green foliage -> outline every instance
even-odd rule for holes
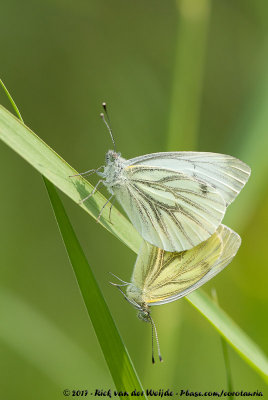
[[[39,138],[2,108],[0,129],[7,146],[1,146],[1,242],[0,295],[2,307],[0,336],[1,356],[1,375],[0,396],[7,400],[37,398],[42,400],[62,398],[62,389],[107,389],[113,385],[106,360],[103,356],[77,284],[63,249],[38,171],[64,193],[62,200],[100,288],[114,317],[145,388],[166,387],[191,390],[226,389],[226,375],[217,331],[228,343],[234,390],[262,391],[265,397],[266,384],[262,379],[267,373],[267,363],[264,352],[267,347],[266,317],[267,311],[267,255],[268,216],[267,188],[268,64],[267,59],[268,5],[266,1],[243,0],[214,2],[210,0],[143,1],[127,2],[121,1],[62,2],[58,0],[36,4],[32,0],[15,1],[2,4],[0,19],[1,76],[13,93],[31,130],[38,132]],[[217,307],[201,289],[186,299],[152,309],[165,362],[152,367],[150,359],[150,329],[137,320],[132,309],[108,283],[110,270],[127,281],[130,277],[140,239],[128,220],[113,206],[111,225],[109,219],[109,206],[105,209],[99,224],[84,216],[88,214],[96,218],[106,199],[99,193],[78,208],[79,200],[89,194],[93,186],[81,178],[69,179],[70,174],[100,166],[110,143],[99,116],[101,101],[107,101],[117,146],[126,158],[157,151],[174,150],[194,150],[220,152],[235,156],[252,166],[251,178],[235,202],[228,208],[224,223],[239,233],[242,239],[241,248],[229,268],[203,287],[206,292],[216,285],[222,308]],[[10,105],[5,93],[0,91],[0,103],[9,110]],[[70,163],[74,169],[56,154],[54,150]]]
[[[31,131],[2,107],[0,107],[0,138],[14,150],[17,152],[50,181],[76,202],[87,195],[87,188],[92,189],[88,183],[82,184],[75,184],[69,175],[76,172],[59,156]],[[236,350],[260,372],[264,375],[268,372],[268,366],[267,361],[261,350],[250,340],[212,300],[200,291],[188,296],[189,301],[206,317],[229,342]],[[127,231],[125,218],[118,212],[113,212],[113,225],[104,219],[108,217],[109,211],[106,211],[106,215],[101,218],[103,224],[109,231],[111,230],[127,245],[131,242],[131,247],[137,251],[138,235],[132,228]],[[95,202],[95,195],[84,208],[93,216],[97,218],[98,212],[105,203],[105,199],[97,193]],[[81,266],[82,270],[82,274],[79,279],[79,286],[91,284],[95,288],[93,278],[83,271],[89,271],[85,265],[86,261],[80,252],[79,258],[81,256],[83,261],[81,264],[81,257],[74,265]],[[74,254],[77,254],[79,246],[73,235],[68,241],[63,235],[66,246],[70,257],[72,241],[74,246],[73,250]],[[88,288],[83,288],[82,292],[88,308],[93,298],[87,299],[86,295]],[[66,221],[66,216],[61,209],[61,213]],[[55,192],[50,189],[51,194],[55,196]],[[100,295],[96,288],[98,298]],[[110,319],[107,323],[111,323]]]

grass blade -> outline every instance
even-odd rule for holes
[[[45,143],[19,120],[1,106],[0,107],[0,118],[1,122],[0,133],[0,138],[15,151],[21,155],[26,160],[45,177],[79,205],[79,200],[84,198],[92,191],[93,187],[88,181],[81,177],[77,178],[69,178],[78,172],[69,165]],[[104,210],[100,219],[101,224],[112,233],[119,238],[125,237],[124,242],[133,250],[139,249],[140,239],[135,230],[128,220],[124,217],[113,206],[112,213],[112,220],[118,220],[120,217],[120,224],[111,224],[109,220],[109,205]],[[80,206],[92,216],[96,219],[102,207],[107,199],[98,192],[93,196]]]
[[[220,337],[221,345],[223,353],[224,362],[225,366],[226,375],[227,389],[228,393],[232,393],[233,391],[233,387],[231,369],[230,362],[228,353],[228,349],[227,344],[225,340],[221,335]],[[215,287],[212,291],[212,297],[215,303],[215,304],[219,305],[217,293]],[[231,395],[229,395],[229,399],[232,400],[233,400],[233,396]]]
[[[187,300],[205,316],[206,318],[236,351],[240,354],[243,359],[257,371],[261,373],[262,377],[268,380],[268,362],[266,356],[262,351],[246,334],[218,305],[214,303],[208,295],[199,290],[198,292],[194,292],[187,296]]]
[[[23,121],[23,120],[19,110],[11,95],[10,94],[3,81],[0,78],[0,84],[2,87],[12,106],[19,119],[20,119],[22,123]]]
[[[77,172],[71,167],[36,135],[16,118],[6,110],[0,106],[0,138],[15,151],[28,161],[32,166],[44,175],[61,190],[76,202],[82,197],[86,195],[92,186],[83,179],[76,184],[67,177]],[[247,336],[215,303],[200,290],[191,294],[188,299],[210,322],[226,339],[243,358],[258,371],[263,375],[267,374],[267,363],[265,356],[255,343],[247,337]],[[104,210],[104,215],[101,219],[102,225],[137,253],[139,248],[140,238],[138,234],[130,223],[117,211],[113,208],[112,216],[113,224],[109,224],[109,210]],[[87,204],[82,206],[87,212],[97,219],[98,211],[106,201],[102,194],[96,193],[93,198],[89,200]]]
[[[60,199],[54,186],[47,179],[45,182],[60,231],[71,263],[89,315],[93,325],[105,358],[118,391],[126,391],[130,392],[136,389],[142,392],[141,384],[135,371],[127,351],[120,336],[104,299],[91,269],[89,265]]]
[[[63,205],[57,193],[55,186],[47,179],[43,176],[44,181],[57,222],[68,254],[75,273],[78,284],[80,289],[89,315],[95,330],[96,335],[98,339],[111,374],[118,391],[125,391],[130,392],[136,388],[142,391],[141,384],[135,370],[131,360],[119,334],[109,310],[100,290],[96,280],[87,262],[85,255],[77,238],[68,217]],[[21,122],[23,123],[22,117],[13,99],[2,80],[0,82]]]

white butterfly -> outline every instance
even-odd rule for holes
[[[204,284],[221,271],[230,263],[240,247],[241,239],[239,235],[224,225],[220,225],[214,234],[207,240],[192,249],[178,253],[174,252],[167,252],[152,245],[143,240],[136,262],[130,283],[122,281],[123,284],[112,284],[118,287],[124,296],[138,311],[138,317],[146,322],[150,322],[155,330],[158,348],[159,358],[161,358],[155,325],[150,315],[150,306],[156,305],[160,305],[174,301],[187,295]],[[120,288],[126,285],[126,293]]]
[[[150,154],[126,160],[116,150],[109,150],[106,156],[106,164],[100,172],[101,167],[96,170],[91,170],[82,174],[87,174],[95,172],[102,178],[91,193],[91,194],[81,201],[87,200],[102,182],[111,194],[109,201],[115,196],[122,206],[136,229],[145,240],[157,247],[171,252],[187,250],[197,245],[207,239],[216,231],[222,220],[227,207],[236,197],[247,181],[250,175],[250,167],[241,161],[228,155],[204,152],[171,152]],[[108,128],[114,144],[113,133],[102,115]]]

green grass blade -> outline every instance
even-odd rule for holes
[[[232,393],[234,391],[233,388],[232,378],[230,361],[229,357],[227,344],[225,339],[221,336],[220,337],[221,345],[223,353],[224,362],[225,366],[226,376],[227,389],[228,393]],[[215,288],[213,288],[211,294],[215,304],[219,305],[218,299],[217,292]],[[230,395],[228,396],[230,400],[233,400],[233,397],[234,396]]]
[[[48,179],[43,176],[44,181],[57,222],[68,254],[89,315],[95,330],[96,335],[101,346],[103,353],[117,389],[119,391],[126,391],[130,392],[135,389],[142,390],[140,382],[127,351],[118,332],[112,317],[89,265],[73,229],[63,205],[58,195],[55,187]],[[22,124],[23,120],[18,108],[2,80],[0,82]]]
[[[21,122],[0,105],[0,118],[1,122],[0,133],[0,138],[15,151],[21,155],[26,160],[45,177],[78,204],[80,200],[84,198],[92,191],[93,187],[89,182],[82,178],[70,178],[69,176],[78,173],[69,165],[43,141]],[[113,234],[119,238],[125,238],[124,242],[135,251],[139,248],[140,239],[130,222],[125,218],[113,207],[111,215],[112,221],[120,219],[120,224],[111,224],[109,220],[109,205],[104,210],[100,219],[100,223]],[[96,219],[102,207],[108,200],[98,192],[93,196],[80,206]]]
[[[19,119],[20,119],[22,123],[23,121],[23,120],[19,110],[17,106],[9,92],[3,81],[0,78],[0,84],[2,87],[12,106]]]
[[[218,305],[214,303],[208,295],[201,291],[194,292],[187,296],[187,300],[205,316],[206,318],[216,329],[232,346],[241,356],[243,359],[257,371],[261,373],[264,378],[268,381],[268,362],[266,356],[262,351],[245,333]]]
[[[227,344],[225,340],[221,335],[220,337],[223,354],[225,366],[226,375],[227,389],[228,393],[232,393],[234,392],[233,388],[231,370],[229,357]],[[231,395],[229,395],[229,400],[233,400],[233,396]]]
[[[45,176],[68,196],[78,203],[79,199],[87,194],[91,190],[92,186],[82,179],[77,182],[70,179],[68,176],[77,172],[71,167],[36,135],[16,118],[6,110],[0,106],[0,138],[15,151],[28,161],[31,165]],[[227,315],[199,290],[198,292],[194,292],[190,297],[191,302],[219,331],[249,364],[254,366],[262,375],[267,373],[267,362],[265,365],[265,356],[261,351],[231,320]],[[115,235],[123,242],[136,252],[138,252],[140,241],[140,237],[133,227],[114,207],[112,213],[112,218],[113,224],[109,224],[109,210],[105,210],[104,214],[101,220],[102,225]],[[96,218],[99,210],[105,202],[105,198],[101,194],[96,193],[93,198],[89,200],[87,204],[82,206],[89,214]],[[241,335],[237,334],[237,328]]]
[[[89,315],[108,366],[118,391],[128,391],[130,394],[135,388],[142,392],[141,384],[125,347],[119,334],[109,310],[86,258],[55,188],[47,179],[45,183],[48,191],[55,215],[65,246],[75,273],[78,284],[80,289]]]

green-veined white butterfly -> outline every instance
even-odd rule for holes
[[[115,150],[107,151],[106,158],[106,165],[94,170],[88,171],[78,175],[87,175],[95,172],[102,178],[97,184],[93,190],[82,202],[92,196],[101,183],[105,185],[111,194],[109,201],[115,196],[122,206],[136,229],[145,240],[157,247],[171,252],[187,250],[197,245],[207,239],[216,231],[222,220],[227,207],[235,198],[248,180],[250,173],[250,168],[246,164],[232,156],[214,153],[202,152],[171,152],[150,154],[126,160]],[[114,142],[112,132],[102,113],[101,115],[106,125]],[[106,112],[106,106],[104,102],[103,107]]]
[[[214,234],[207,240],[192,249],[178,253],[174,252],[167,252],[152,245],[145,241],[142,242],[141,248],[137,258],[130,283],[122,281],[123,284],[112,284],[118,287],[125,297],[138,311],[138,317],[146,322],[150,322],[155,330],[158,348],[159,357],[162,361],[155,325],[150,314],[150,306],[165,304],[174,301],[187,295],[204,284],[221,271],[230,263],[237,252],[241,243],[241,239],[239,235],[224,225],[220,225]],[[126,285],[126,293],[120,288]]]

